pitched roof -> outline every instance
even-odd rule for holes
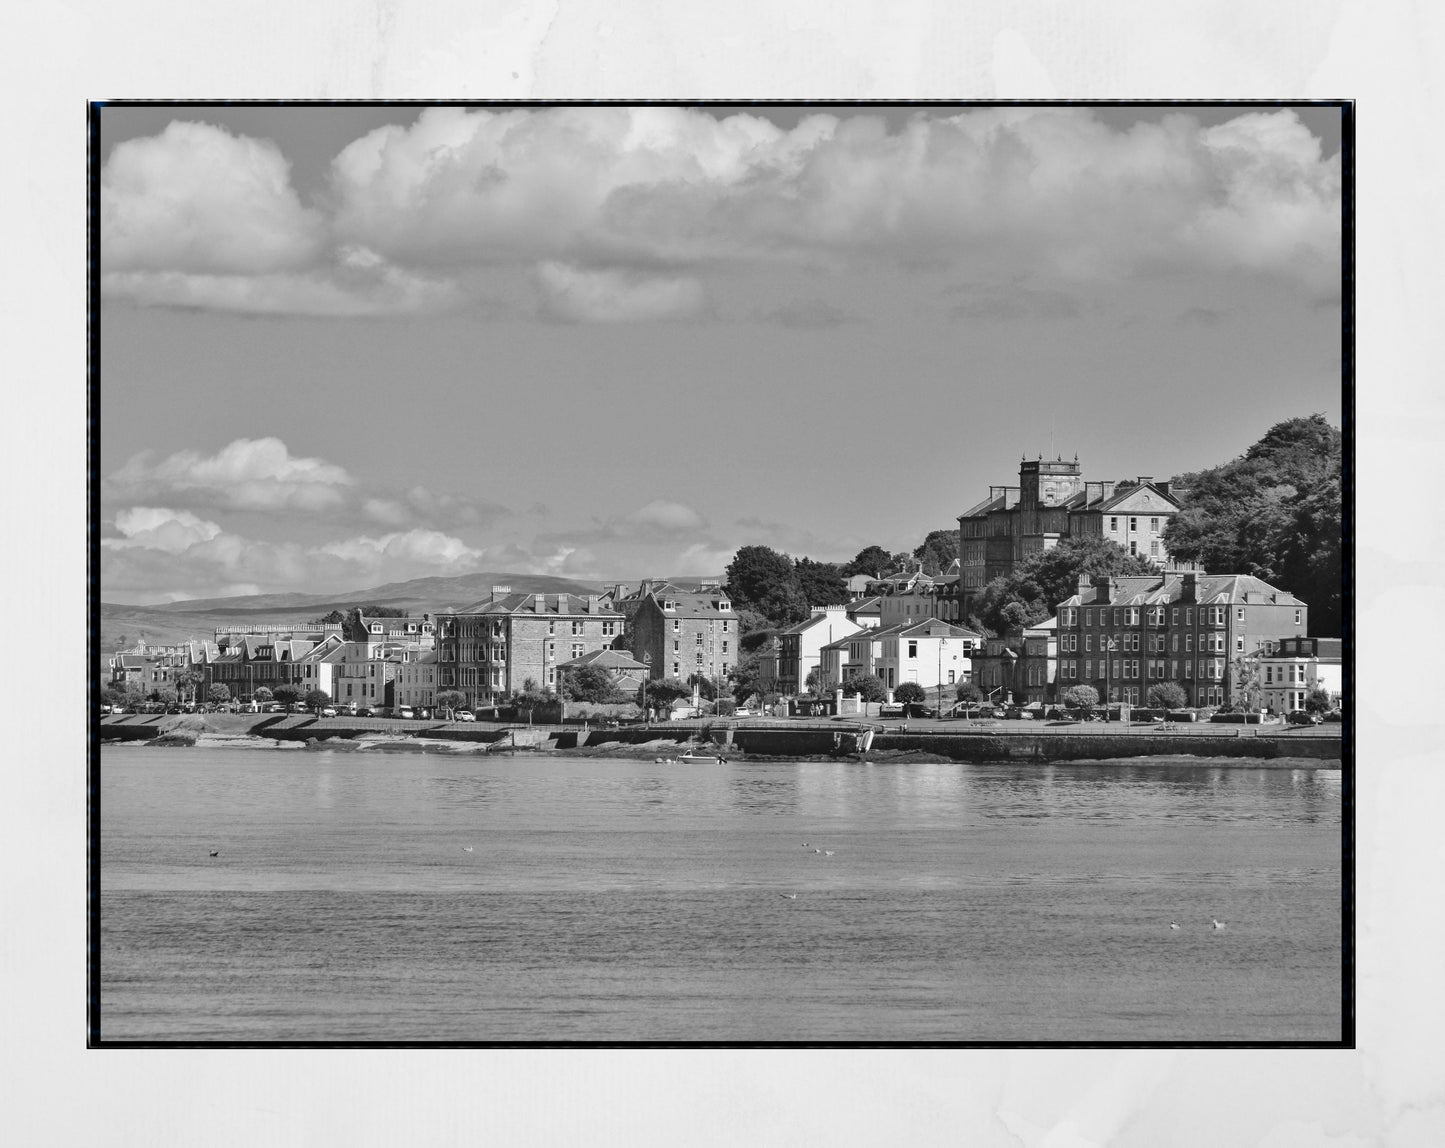
[[[974,517],[986,514],[993,511],[1007,509],[1017,504],[1019,496],[1019,487],[1006,487],[1000,495],[992,495],[962,513],[959,517]]]
[[[590,665],[598,665],[610,671],[630,671],[637,670],[644,671],[648,668],[645,663],[639,661],[622,652],[615,650],[606,649],[591,651],[562,664],[558,668],[578,668]]]
[[[1306,603],[1284,590],[1279,589],[1254,576],[1232,574],[1228,575],[1195,575],[1195,605],[1268,604],[1304,607]],[[1165,605],[1184,601],[1183,576],[1176,574],[1114,577],[1114,596],[1108,605],[1125,606]],[[1056,606],[1062,607],[1094,604],[1091,600],[1085,603],[1080,594],[1076,593]]]
[[[664,593],[653,592],[650,596],[661,609],[666,601],[675,604],[673,609],[663,611],[669,616],[694,618],[705,617],[736,616],[731,608],[724,610],[719,607],[718,602],[732,602],[727,594],[721,592],[701,593],[672,591]]]
[[[488,598],[459,610],[447,612],[452,615],[501,615],[602,616],[614,618],[624,617],[618,610],[600,607],[594,611],[588,611],[588,597],[569,594],[546,594],[510,593],[495,600]]]

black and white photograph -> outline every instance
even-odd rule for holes
[[[91,1045],[1096,1046],[1353,1047],[1352,234],[1354,104],[1336,101],[768,103],[91,103]]]

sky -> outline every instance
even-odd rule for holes
[[[134,605],[249,593],[345,591],[409,578],[484,570],[559,575],[590,583],[720,573],[740,545],[758,544],[823,561],[844,561],[869,544],[909,551],[1000,484],[1016,482],[1020,457],[1078,457],[1087,478],[1166,477],[1233,459],[1279,420],[1318,412],[1342,422],[1340,111],[1316,107],[716,107],[110,106],[99,116],[101,598]]]

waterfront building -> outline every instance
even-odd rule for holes
[[[983,638],[973,631],[934,618],[895,626],[861,629],[821,648],[819,674],[821,690],[827,691],[846,686],[848,679],[875,674],[889,691],[907,681],[926,688],[955,685],[972,679],[972,655],[982,644]]]
[[[740,627],[729,597],[720,587],[694,592],[648,586],[648,592],[638,601],[630,619],[629,647],[636,658],[650,664],[650,677],[684,681],[696,674],[708,678],[725,677],[738,662]]]
[[[1190,706],[1250,705],[1260,651],[1307,635],[1307,604],[1253,576],[1191,573],[1080,579],[1078,592],[1057,606],[1059,689],[1082,683],[1096,687],[1102,699],[1144,705],[1149,685],[1171,680],[1183,688]]]
[[[1343,640],[1338,638],[1290,637],[1266,643],[1256,656],[1255,681],[1265,707],[1281,713],[1304,709],[1310,694],[1317,688],[1326,690],[1333,706],[1338,707],[1343,699]]]
[[[418,649],[405,651],[408,657],[396,656],[392,663],[394,695],[393,705],[429,710],[435,707],[438,667],[436,649]]]
[[[809,675],[820,670],[822,649],[831,643],[866,627],[875,627],[880,624],[879,617],[871,612],[860,616],[853,608],[858,602],[844,604],[812,607],[810,618],[784,630],[777,640],[776,650],[770,652],[771,664],[760,676],[767,692],[778,692],[791,697],[805,691]],[[879,599],[866,599],[875,603]]]
[[[436,615],[437,689],[461,691],[469,704],[490,704],[523,690],[529,682],[542,692],[555,689],[558,666],[594,650],[613,648],[624,636],[625,617],[619,610],[603,607],[600,595],[544,594],[511,593],[509,586],[494,587],[490,598],[457,611]]]
[[[560,675],[587,667],[599,667],[606,670],[612,678],[616,689],[629,695],[637,691],[647,676],[647,666],[624,650],[607,648],[593,650],[560,665],[558,671]]]
[[[1057,618],[1050,618],[1035,625],[1015,628],[1002,635],[988,638],[974,658],[974,682],[991,702],[1024,706],[1055,701],[1054,689],[1058,670]]]

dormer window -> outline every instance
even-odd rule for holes
[[[726,600],[721,600],[716,603],[717,609],[721,612],[728,612],[731,608],[730,601]]]
[[[662,607],[664,611],[676,611],[676,602],[672,600],[664,600]]]
[[[370,624],[370,632],[374,634],[381,634],[383,630],[382,624],[378,622],[374,622]]]

